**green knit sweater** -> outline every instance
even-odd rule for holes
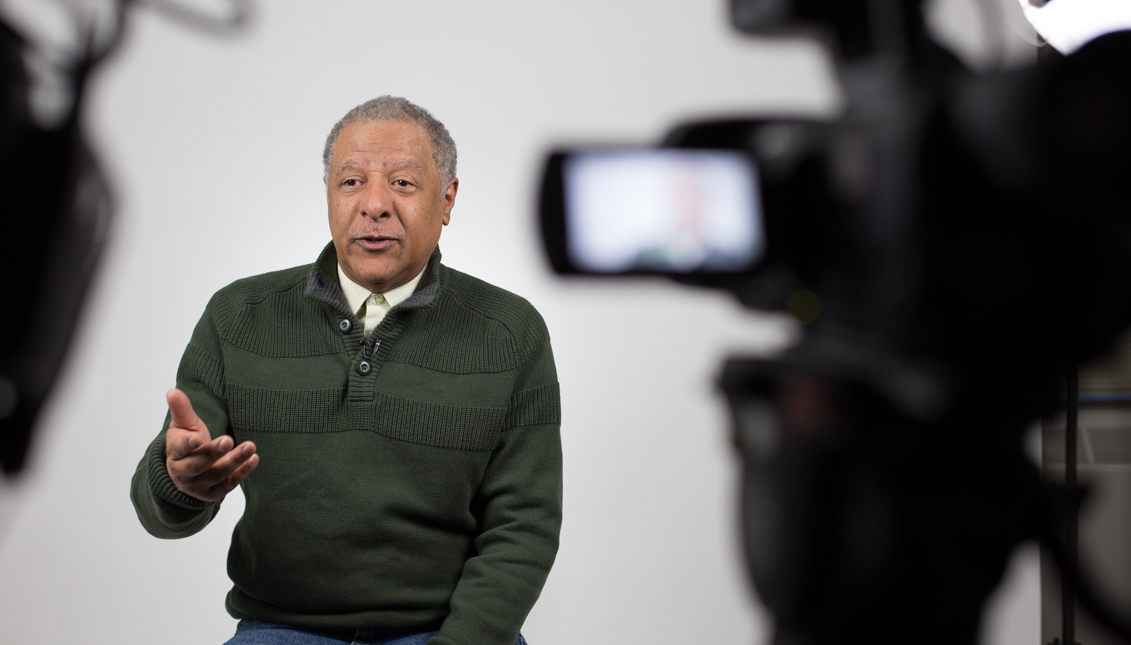
[[[511,644],[542,588],[558,547],[562,496],[559,392],[547,329],[537,311],[524,299],[442,265],[437,249],[414,295],[392,309],[366,340],[338,285],[335,248],[330,244],[314,264],[240,280],[214,294],[185,351],[176,378],[214,437],[227,432],[238,442],[254,440],[261,462],[241,485],[247,506],[233,533],[227,568],[234,585],[226,600],[229,614],[312,629],[442,626],[430,645]],[[157,538],[177,538],[195,534],[209,523],[221,505],[189,498],[174,487],[164,466],[164,428],[139,464],[130,494],[142,525]]]

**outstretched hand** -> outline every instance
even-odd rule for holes
[[[166,435],[166,468],[175,486],[186,495],[204,501],[219,501],[254,470],[259,461],[255,446],[252,442],[246,441],[236,446],[232,437],[225,435],[212,439],[206,424],[197,416],[187,396],[176,388],[167,391],[166,398],[172,416]]]

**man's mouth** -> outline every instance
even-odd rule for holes
[[[395,244],[397,240],[391,237],[373,235],[371,236],[361,236],[354,239],[354,241],[367,251],[381,251]]]

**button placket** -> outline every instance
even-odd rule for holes
[[[360,375],[365,376],[369,374],[372,370],[372,364],[370,363],[375,357],[380,347],[382,341],[378,338],[367,339],[363,338],[360,342],[362,346],[361,352],[362,358],[357,364],[356,369]]]

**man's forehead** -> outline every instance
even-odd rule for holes
[[[342,130],[334,145],[333,151],[334,167],[340,170],[351,167],[365,166],[408,167],[422,170],[433,165],[430,140],[424,128],[412,121],[381,121],[361,120],[351,124]]]
[[[401,120],[387,121],[359,120],[342,129],[335,143],[335,150],[350,147],[364,148],[369,147],[400,149],[406,151],[413,148],[421,148],[430,153],[431,141],[424,127],[414,122]]]
[[[398,158],[386,156],[378,158],[374,158],[370,155],[361,155],[357,158],[347,158],[338,167],[339,171],[351,168],[368,168],[372,167],[391,168],[410,168],[423,171],[424,169],[420,164],[410,158]]]

